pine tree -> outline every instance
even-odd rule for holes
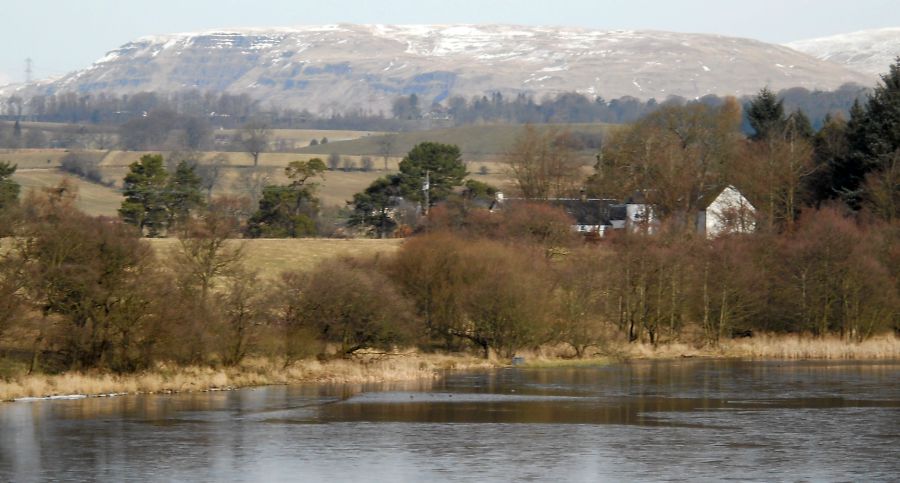
[[[460,150],[457,146],[430,142],[423,142],[413,147],[399,165],[404,197],[414,201],[424,201],[426,189],[428,194],[427,206],[432,206],[436,203],[447,198],[455,187],[461,186],[467,173],[465,166],[461,160]]]
[[[807,188],[811,198],[811,203],[817,206],[823,201],[837,197],[839,193],[834,190],[835,183],[834,178],[841,169],[839,165],[846,159],[848,153],[847,136],[847,122],[841,115],[833,116],[827,115],[822,128],[815,134],[813,141],[816,170],[807,180]]]
[[[785,134],[788,139],[801,139],[810,140],[814,137],[815,133],[810,120],[803,110],[799,109],[789,115],[785,121]]]
[[[175,171],[168,181],[166,189],[165,198],[168,216],[167,223],[167,228],[172,229],[176,225],[184,222],[189,217],[191,210],[203,205],[203,197],[201,191],[201,180],[195,171],[195,167],[182,160],[177,166]]]
[[[349,220],[349,225],[363,227],[374,232],[377,238],[385,238],[393,232],[397,224],[391,213],[401,198],[401,179],[399,175],[391,175],[391,176],[379,178],[362,192],[355,194],[352,201],[347,203],[354,208]]]
[[[900,58],[899,56],[886,75],[882,75],[882,82],[868,99],[864,107],[856,101],[850,111],[851,116],[847,126],[847,142],[849,151],[845,158],[836,164],[832,180],[832,189],[837,193],[854,209],[859,209],[865,196],[864,187],[867,174],[880,172],[891,166],[900,147]]]
[[[140,160],[129,165],[129,172],[124,179],[123,193],[125,198],[119,210],[120,215],[124,222],[137,226],[141,231],[151,237],[159,236],[164,233],[167,221],[167,210],[165,196],[168,176],[165,169],[162,155],[143,155]]]
[[[248,221],[247,232],[250,237],[256,238],[260,237],[277,238],[309,236],[315,234],[319,203],[315,192],[318,184],[311,181],[314,177],[321,177],[326,170],[324,162],[317,157],[306,161],[292,161],[285,170],[285,175],[292,181],[287,185],[266,186],[263,190],[258,209]]]
[[[846,153],[842,156],[834,159],[831,168],[831,191],[834,197],[842,198],[852,209],[859,209],[861,196],[860,188],[867,171],[862,153],[866,148],[866,113],[859,101],[855,101],[850,110],[850,119],[844,128],[846,139]]]
[[[786,120],[783,105],[783,101],[777,99],[776,94],[767,88],[763,88],[756,97],[754,97],[746,107],[748,119],[751,126],[754,130],[754,134],[750,137],[755,140],[761,140],[768,139],[771,135],[781,134],[784,130]]]
[[[866,106],[866,114],[867,150],[863,153],[870,157],[872,162],[878,167],[884,156],[890,156],[900,148],[900,56],[890,67],[888,73],[881,76],[882,84],[876,87]]]

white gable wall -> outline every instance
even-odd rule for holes
[[[704,221],[706,235],[711,238],[726,233],[749,233],[755,230],[756,226],[755,217],[756,209],[735,187],[728,186],[710,203],[706,210],[705,216],[700,219]]]

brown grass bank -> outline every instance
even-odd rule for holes
[[[394,382],[436,378],[443,371],[484,369],[496,367],[496,363],[468,356],[414,354],[321,362],[316,360],[305,360],[286,366],[281,361],[259,358],[250,359],[238,366],[221,368],[191,366],[185,367],[159,366],[153,370],[134,374],[119,375],[99,372],[73,372],[57,375],[23,375],[0,381],[0,402],[22,398],[79,395],[89,396],[152,393],[188,392],[232,389],[242,387],[289,384],[309,382],[342,383]]]
[[[8,401],[20,398],[77,395],[89,396],[115,394],[186,392],[233,389],[243,387],[313,382],[342,383],[396,382],[437,378],[444,371],[484,370],[508,365],[509,361],[496,359],[486,360],[471,356],[414,353],[322,362],[315,360],[305,360],[286,366],[281,361],[255,357],[238,366],[224,368],[159,366],[153,370],[137,374],[119,375],[97,372],[76,372],[57,375],[23,375],[0,381],[0,401]],[[725,341],[717,347],[697,347],[680,343],[661,344],[655,347],[649,344],[618,344],[599,349],[589,357],[582,359],[567,358],[565,348],[556,347],[523,353],[526,367],[569,367],[599,365],[630,359],[721,358],[800,360],[900,360],[900,338],[894,335],[883,335],[860,342],[847,342],[836,337],[824,338],[790,335],[762,335],[751,338]]]
[[[609,355],[622,359],[658,359],[688,357],[762,359],[801,360],[877,360],[900,359],[900,338],[892,334],[876,336],[861,342],[853,342],[834,337],[815,338],[805,335],[763,335],[746,338],[727,340],[716,346],[697,347],[681,343],[663,344],[655,347],[649,344],[632,344],[609,351]]]

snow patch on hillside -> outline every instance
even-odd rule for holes
[[[876,75],[887,72],[889,66],[900,53],[900,28],[885,28],[883,29],[867,30],[819,38],[798,41],[785,44],[790,48],[809,54],[819,59],[840,64],[863,73]]]
[[[610,31],[565,27],[531,27],[511,25],[342,25],[225,29],[142,37],[115,49],[86,69],[71,73],[41,92],[107,92],[123,94],[152,90],[163,92],[193,87],[218,92],[245,93],[263,102],[273,102],[313,112],[360,108],[389,110],[394,96],[415,91],[424,102],[437,102],[456,95],[468,98],[490,94],[543,96],[575,91],[611,99],[626,96],[663,99],[671,94],[693,99],[708,94],[737,94],[756,91],[763,85],[780,88],[832,89],[846,82],[869,84],[867,76],[787,48],[752,40],[702,34],[622,30]]]

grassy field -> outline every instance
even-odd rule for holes
[[[345,141],[385,134],[384,132],[376,131],[332,130],[294,129],[273,129],[270,138],[276,145],[279,141],[283,141],[294,148],[298,148],[308,146],[313,139],[320,141],[324,138],[327,138],[328,142],[337,141]],[[237,130],[218,130],[215,134],[232,137],[240,131]]]
[[[245,265],[248,269],[257,270],[263,279],[275,279],[281,272],[296,270],[310,270],[323,260],[344,256],[374,256],[380,254],[388,255],[397,251],[403,242],[399,239],[376,240],[372,239],[310,239],[259,239],[235,240],[231,243],[244,245]],[[165,259],[170,252],[178,248],[179,241],[175,239],[149,239],[150,243],[161,258]]]
[[[398,156],[409,151],[413,146],[421,142],[428,141],[459,145],[465,159],[492,160],[508,151],[522,131],[523,125],[474,125],[427,131],[406,132],[390,134],[393,140],[391,153]],[[344,155],[376,155],[381,152],[385,136],[370,136],[359,139],[303,148],[300,152],[326,155],[332,153]],[[554,127],[567,130],[572,133],[581,133],[587,135],[607,134],[615,126],[604,124],[569,124],[567,125],[540,125],[539,128]]]
[[[274,145],[282,142],[296,148],[308,146],[313,139],[320,141],[325,137],[329,141],[343,141],[356,139],[368,136],[385,134],[381,131],[333,130],[309,129],[272,129],[270,139]],[[21,122],[22,129],[34,129],[52,133],[104,134],[116,138],[119,133],[119,126],[112,125],[77,124],[49,122]],[[220,129],[213,132],[217,136],[231,138],[240,131],[236,129]],[[9,121],[0,121],[0,128],[11,129],[14,123]]]
[[[230,243],[244,245],[245,261],[248,268],[257,269],[262,276],[276,276],[284,270],[307,270],[313,268],[321,261],[341,256],[357,256],[361,257],[392,254],[402,246],[403,239],[345,239],[300,238],[296,239],[234,239]],[[161,258],[165,259],[174,250],[178,248],[179,241],[174,238],[146,238],[145,240]],[[14,246],[12,238],[0,238],[0,255]]]
[[[262,153],[259,159],[259,167],[272,184],[285,183],[283,169],[293,160],[306,160],[316,157],[325,158],[332,153],[337,153],[358,167],[362,165],[361,158],[365,156],[371,157],[374,164],[374,170],[328,171],[320,182],[319,195],[323,206],[345,206],[355,193],[362,191],[377,178],[396,171],[404,153],[417,143],[428,140],[460,145],[471,177],[509,191],[511,187],[510,179],[500,158],[521,132],[522,127],[513,125],[489,125],[485,126],[470,126],[430,131],[391,134],[395,138],[391,154],[386,161],[379,154],[384,133],[359,131],[291,130],[276,130],[273,138],[307,142],[312,139],[330,138],[328,144],[308,147],[297,152],[274,152]],[[97,160],[104,179],[114,184],[112,188],[74,179],[80,193],[79,207],[90,214],[114,216],[123,200],[117,190],[130,165],[145,155],[158,152],[108,150],[85,150],[79,152]],[[27,190],[58,184],[65,175],[58,170],[61,161],[69,151],[64,149],[18,149],[14,150],[0,150],[0,160],[15,163],[20,168],[14,178]],[[201,164],[217,159],[224,160],[225,167],[213,195],[225,194],[240,195],[246,193],[246,184],[241,181],[253,168],[252,158],[245,152],[201,152]],[[594,134],[607,132],[612,127],[599,124],[576,124],[565,126],[572,132]]]
[[[17,170],[13,179],[22,186],[24,192],[35,189],[58,185],[65,178],[69,178],[78,190],[77,207],[86,213],[96,216],[117,216],[117,211],[122,201],[122,195],[115,189],[89,182],[67,175],[56,170],[41,169],[27,170]]]
[[[98,160],[101,173],[106,181],[113,183],[113,188],[92,183],[70,176],[79,190],[80,198],[78,204],[81,209],[92,215],[115,215],[123,199],[118,191],[130,164],[147,154],[158,154],[154,152],[134,151],[108,151],[90,150],[83,153]],[[57,185],[67,175],[58,169],[61,161],[68,151],[60,149],[23,149],[0,151],[0,161],[9,161],[19,166],[14,178],[25,190]],[[345,171],[341,170],[327,171],[320,182],[319,195],[323,206],[345,206],[354,194],[363,190],[378,177],[395,172],[401,159],[390,157],[386,171],[382,157],[374,159],[375,167],[370,171]],[[225,159],[225,165],[219,183],[213,191],[213,196],[223,194],[240,195],[245,193],[246,187],[239,181],[253,170],[252,159],[246,153],[224,152],[204,152],[200,163],[209,162],[214,158]],[[324,156],[308,153],[263,153],[260,157],[260,168],[268,178],[268,182],[274,184],[287,182],[282,169],[292,161]],[[508,192],[510,181],[502,164],[495,161],[468,162],[471,178],[497,186]],[[359,167],[361,156],[343,156],[353,160]],[[487,174],[481,174],[482,166],[487,170]]]
[[[116,126],[108,125],[80,124],[49,122],[35,122],[28,121],[20,123],[23,129],[38,129],[44,131],[57,133],[58,132],[97,133],[116,133],[118,129]],[[11,121],[0,121],[0,128],[11,128],[15,123]]]
[[[127,167],[132,163],[139,160],[143,156],[149,154],[161,154],[166,158],[172,153],[151,151],[110,151],[105,153],[101,159],[100,164],[102,168]],[[223,159],[228,167],[242,167],[247,168],[253,166],[253,160],[250,155],[240,152],[231,152],[210,151],[201,153],[200,163],[208,163],[215,159]],[[284,167],[293,160],[306,160],[316,157],[322,158],[321,154],[269,152],[259,155],[259,167]],[[358,162],[361,156],[350,156],[349,158]]]
[[[17,165],[19,169],[32,168],[51,168],[59,166],[63,157],[68,153],[68,150],[60,149],[0,149],[0,161],[7,161]]]

